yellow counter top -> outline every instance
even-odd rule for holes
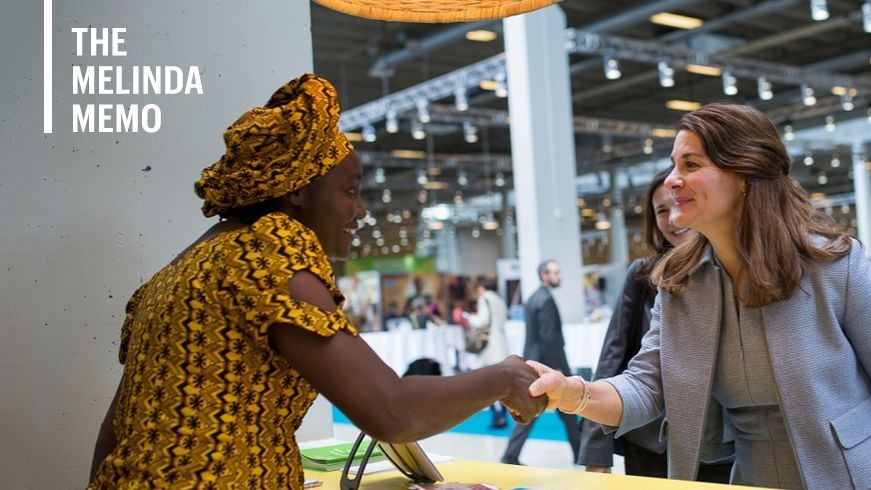
[[[716,484],[609,474],[589,473],[581,469],[572,470],[510,465],[495,463],[464,460],[456,460],[436,465],[447,482],[464,483],[486,483],[507,490],[514,488],[523,488],[539,490],[565,490],[576,489],[593,490],[630,489],[635,490],[725,488]],[[407,489],[411,481],[395,470],[362,476],[361,490],[394,490]],[[305,470],[306,479],[323,480],[323,490],[338,489],[341,478],[341,471],[325,472]],[[751,487],[729,486],[733,489]]]

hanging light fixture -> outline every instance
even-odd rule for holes
[[[391,202],[392,198],[390,189],[384,189],[382,193],[382,202],[386,204],[388,204]]]
[[[362,128],[361,132],[363,141],[370,143],[376,141],[377,137],[375,129],[373,125],[366,123]]]
[[[644,140],[643,149],[643,153],[647,155],[648,155],[652,154],[654,150],[653,147],[653,140],[649,138],[648,138]]]
[[[411,122],[411,134],[414,139],[418,140],[422,140],[426,138],[426,133],[422,122],[414,118]]]
[[[674,76],[674,69],[665,61],[660,61],[657,66],[658,67],[659,79],[660,85],[665,88],[673,87],[675,85]]]
[[[619,79],[622,75],[620,70],[619,61],[610,54],[606,54],[603,58],[603,61],[605,77],[609,80],[614,80]]]
[[[871,0],[867,0],[862,4],[861,11],[862,11],[863,27],[864,32],[871,33]]]
[[[802,101],[805,106],[811,106],[816,104],[817,100],[815,96],[815,93],[813,88],[806,84],[801,84],[801,91]]]
[[[787,121],[788,122],[784,125],[783,134],[784,140],[789,141],[793,141],[795,137],[794,130],[793,126],[792,126],[791,122]]]
[[[398,122],[397,115],[395,110],[387,110],[386,115],[385,128],[387,132],[393,134],[398,132],[399,127]]]
[[[506,72],[498,72],[496,78],[495,95],[500,98],[505,98],[508,96],[507,77]]]
[[[379,167],[375,169],[374,176],[374,181],[378,184],[382,184],[386,182],[386,173],[384,169],[380,167]]]
[[[463,187],[467,185],[468,185],[468,178],[466,172],[462,170],[461,170],[457,172],[457,181],[458,185],[463,186]]]
[[[814,21],[821,21],[825,20],[829,18],[829,13],[826,0],[810,0],[810,4],[811,16]]]
[[[427,100],[423,99],[419,99],[417,102],[417,118],[420,122],[425,124],[430,122],[431,118],[429,110],[429,104]]]
[[[841,106],[844,111],[852,111],[855,107],[853,100],[853,96],[848,91],[841,96]]]
[[[505,178],[503,173],[501,172],[497,172],[495,176],[495,178],[494,182],[497,187],[503,187],[505,184]]]
[[[722,72],[722,78],[723,88],[724,94],[729,96],[736,95],[738,91],[736,83],[736,78],[732,75],[731,71],[727,69]]]
[[[418,170],[416,180],[418,184],[423,185],[427,183],[428,182],[428,178],[427,173],[425,170],[421,169],[422,170]]]
[[[757,80],[758,97],[762,100],[772,100],[773,96],[772,86],[765,76],[760,76]]]
[[[830,164],[832,168],[836,168],[840,167],[841,163],[838,153],[834,153],[830,161]]]
[[[830,115],[825,117],[825,131],[830,133],[834,133],[836,130],[836,126],[834,118],[832,115]]]
[[[817,179],[818,184],[823,185],[827,184],[828,180],[827,176],[824,172],[820,172]]]
[[[476,143],[478,140],[478,128],[470,121],[463,121],[463,128],[464,140],[468,143]]]
[[[812,166],[814,162],[814,159],[812,153],[808,152],[804,157],[803,162],[805,166]]]
[[[455,96],[455,100],[454,104],[457,111],[466,111],[469,107],[468,100],[465,88],[461,87],[457,87],[454,94]]]

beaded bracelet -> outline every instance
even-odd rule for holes
[[[579,379],[584,387],[584,391],[578,404],[573,410],[566,410],[560,409],[563,413],[572,414],[581,414],[586,408],[590,401],[591,396],[589,386],[585,379],[579,376],[572,376],[575,378]]]

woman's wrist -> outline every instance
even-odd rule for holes
[[[577,402],[572,404],[568,409],[562,407],[558,408],[561,412],[571,414],[582,414],[588,405],[589,404],[591,395],[588,382],[579,376],[573,376],[567,379],[574,380],[578,383],[571,383],[579,388],[572,390],[578,393]]]

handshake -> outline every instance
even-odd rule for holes
[[[575,412],[586,402],[588,385],[578,378],[566,377],[562,372],[535,361],[525,360],[513,354],[494,367],[504,370],[502,378],[508,381],[509,392],[507,396],[501,400],[517,423],[528,424],[546,409],[558,409],[565,412]]]

